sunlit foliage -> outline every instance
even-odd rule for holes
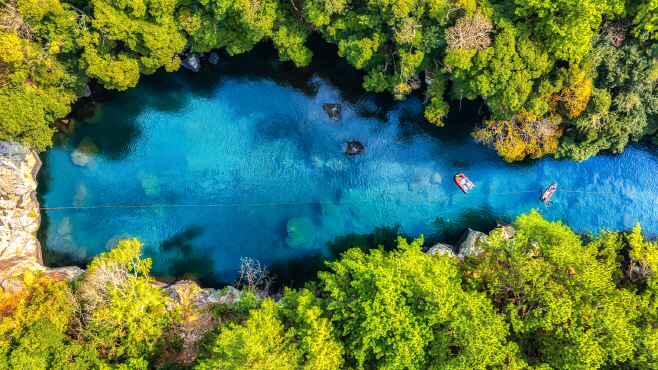
[[[558,147],[558,140],[561,136],[560,121],[559,116],[551,115],[544,117],[538,117],[523,108],[509,120],[485,120],[482,126],[476,128],[473,133],[473,137],[479,142],[492,146],[505,161],[510,162],[522,160],[527,156],[531,158],[538,158],[546,154],[554,153]]]

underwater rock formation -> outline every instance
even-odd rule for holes
[[[213,64],[217,64],[219,62],[219,58],[218,54],[213,52],[212,54],[211,52],[209,59],[208,58],[209,63]]]
[[[341,121],[341,105],[339,104],[333,104],[325,103],[327,104],[323,104],[323,109],[328,115],[331,120]]]
[[[347,148],[345,152],[346,155],[355,155],[360,154],[362,153],[364,149],[364,145],[361,143],[355,140],[351,141],[347,141]]]
[[[299,248],[309,244],[315,238],[315,226],[309,217],[296,217],[288,220],[287,225],[287,229],[288,235],[285,242],[292,248]]]

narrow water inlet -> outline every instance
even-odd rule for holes
[[[286,66],[261,58],[260,65],[245,67],[241,58],[223,58],[217,66],[204,65],[199,75],[186,70],[144,77],[138,86],[77,113],[67,132],[57,134],[55,147],[42,154],[44,166],[38,182],[43,221],[39,234],[46,261],[55,264],[64,257],[80,262],[109,249],[119,240],[134,236],[145,244],[144,254],[154,259],[154,272],[176,276],[189,272],[223,281],[233,281],[241,257],[251,257],[269,265],[296,257],[326,253],[327,244],[347,234],[369,234],[379,227],[399,227],[398,232],[437,241],[449,241],[465,227],[483,227],[497,218],[508,221],[536,207],[550,220],[561,219],[577,231],[595,232],[600,228],[629,229],[639,220],[647,233],[657,234],[656,151],[638,144],[629,147],[623,154],[598,156],[582,163],[544,159],[508,165],[491,150],[473,141],[469,130],[483,118],[477,113],[482,102],[455,102],[444,128],[435,128],[424,120],[422,99],[413,96],[405,102],[392,102],[388,96],[366,93],[347,67],[335,67],[353,82],[334,81],[322,67],[286,75]],[[452,175],[463,171],[476,185],[466,196],[453,184]],[[538,201],[542,190],[556,181],[559,185],[550,209]],[[341,121],[331,120],[322,108],[325,103],[341,103]],[[353,139],[364,145],[363,153],[346,157],[344,145]]]

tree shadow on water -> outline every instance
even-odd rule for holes
[[[204,229],[199,226],[189,226],[161,243],[158,250],[151,251],[153,255],[164,254],[163,258],[166,258],[166,269],[168,274],[163,276],[159,276],[159,280],[161,279],[167,282],[185,279],[190,279],[198,281],[201,285],[206,287],[223,285],[213,277],[213,271],[215,264],[211,254],[208,249],[202,249],[197,245],[193,247],[192,242],[204,233]]]
[[[277,277],[274,282],[273,291],[281,291],[285,286],[297,289],[302,288],[306,282],[318,281],[317,273],[321,271],[330,271],[325,263],[339,259],[342,253],[353,248],[358,248],[367,253],[369,249],[378,248],[381,244],[387,252],[397,247],[397,241],[399,226],[393,227],[377,227],[372,234],[361,234],[351,233],[344,236],[337,237],[333,240],[326,243],[328,255],[320,253],[310,256],[294,258],[274,264],[270,269],[270,273]]]

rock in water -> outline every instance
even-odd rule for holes
[[[478,246],[478,242],[486,240],[487,236],[483,233],[478,231],[473,230],[469,228],[464,233],[458,242],[459,249],[458,258],[470,257],[474,257],[482,253],[483,249]]]
[[[191,53],[185,60],[181,62],[181,66],[182,66],[191,70],[194,72],[198,72],[200,69],[200,58],[198,54],[196,53]]]
[[[83,183],[79,184],[75,194],[72,200],[72,205],[75,207],[80,207],[84,206],[84,203],[88,195],[88,191]]]
[[[82,166],[86,166],[90,160],[91,158],[90,156],[78,150],[76,150],[72,153],[71,154],[71,158],[73,162],[77,165]]]
[[[445,244],[440,243],[435,245],[426,252],[426,254],[430,256],[443,255],[447,255],[450,257],[455,257],[452,246]]]
[[[89,85],[85,85],[84,87],[85,91],[85,95],[84,93],[83,97],[89,97],[93,94],[92,93],[90,89]]]
[[[341,120],[341,105],[339,104],[329,104],[327,103],[323,105],[323,109],[328,115],[331,120],[335,120],[337,121]]]
[[[60,236],[64,236],[69,235],[72,233],[72,227],[71,222],[69,217],[64,217],[57,227],[57,232]]]
[[[209,63],[213,64],[217,64],[219,62],[219,58],[218,54],[213,52],[212,54],[211,52],[209,59],[208,58]]]
[[[288,235],[285,242],[292,248],[299,248],[309,244],[313,239],[315,235],[315,226],[309,217],[296,217],[288,220],[287,225],[287,229]]]
[[[348,155],[355,155],[360,154],[362,153],[364,149],[364,145],[358,141],[354,140],[355,141],[348,141],[347,144],[347,148],[345,154]]]

